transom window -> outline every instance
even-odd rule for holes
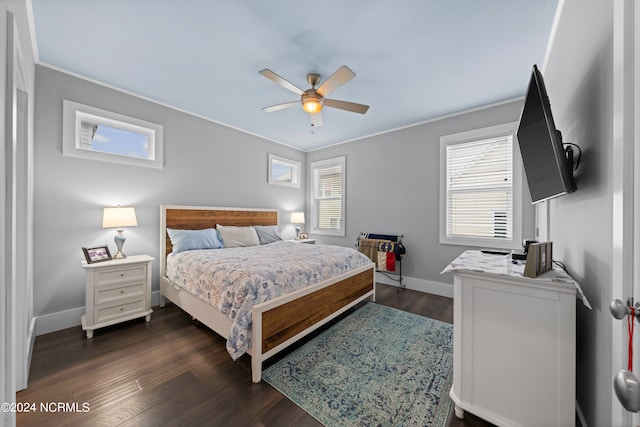
[[[518,161],[514,161],[514,145],[513,134],[516,124],[507,124],[458,134],[443,136],[441,140],[441,188],[440,241],[443,243],[504,248],[517,248],[521,243],[521,222],[520,167]]]
[[[111,122],[107,125],[104,120],[99,117],[78,112],[77,115],[77,123],[79,127],[77,130],[77,140],[76,147],[80,149],[89,150],[123,156],[153,160],[155,156],[153,137],[142,129],[127,129],[125,125],[121,123]]]
[[[163,129],[161,125],[70,101],[64,99],[63,108],[63,155],[157,168],[163,168],[162,151]]]

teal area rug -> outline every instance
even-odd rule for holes
[[[373,303],[368,303],[271,366],[263,372],[263,379],[273,386],[325,426],[445,426],[451,403],[448,395],[452,379],[452,325]]]

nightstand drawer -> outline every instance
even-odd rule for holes
[[[94,323],[100,323],[107,322],[140,312],[144,312],[146,307],[145,298],[132,300],[118,304],[100,307],[95,307],[94,312]]]
[[[138,265],[124,268],[122,267],[110,269],[107,269],[96,271],[96,286],[101,286],[115,283],[128,282],[135,280],[145,281],[147,268],[146,265]]]
[[[144,297],[146,292],[146,281],[141,281],[134,284],[117,284],[113,285],[96,287],[94,292],[95,305],[113,302],[124,299],[129,299],[132,297]]]

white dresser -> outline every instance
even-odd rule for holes
[[[577,284],[561,269],[548,272],[536,279],[522,277],[523,265],[514,265],[508,256],[485,254],[478,251],[466,251],[443,271],[454,271],[454,376],[450,395],[455,405],[455,414],[460,418],[468,411],[499,426],[573,426],[575,422],[575,320]]]
[[[136,255],[121,259],[88,264],[83,260],[82,265],[86,273],[86,301],[85,314],[81,317],[82,327],[86,332],[87,338],[93,338],[93,330],[140,317],[145,317],[147,322],[151,319],[151,293],[152,261],[155,259],[147,255]]]

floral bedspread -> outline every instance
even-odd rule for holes
[[[269,244],[249,247],[186,251],[168,255],[167,260],[167,277],[172,283],[182,287],[187,291],[217,308],[231,319],[232,325],[226,345],[227,349],[233,360],[239,358],[251,344],[250,327],[252,320],[252,306],[306,286],[315,284],[371,262],[368,257],[351,248],[328,245],[315,245],[284,241],[280,241]]]

